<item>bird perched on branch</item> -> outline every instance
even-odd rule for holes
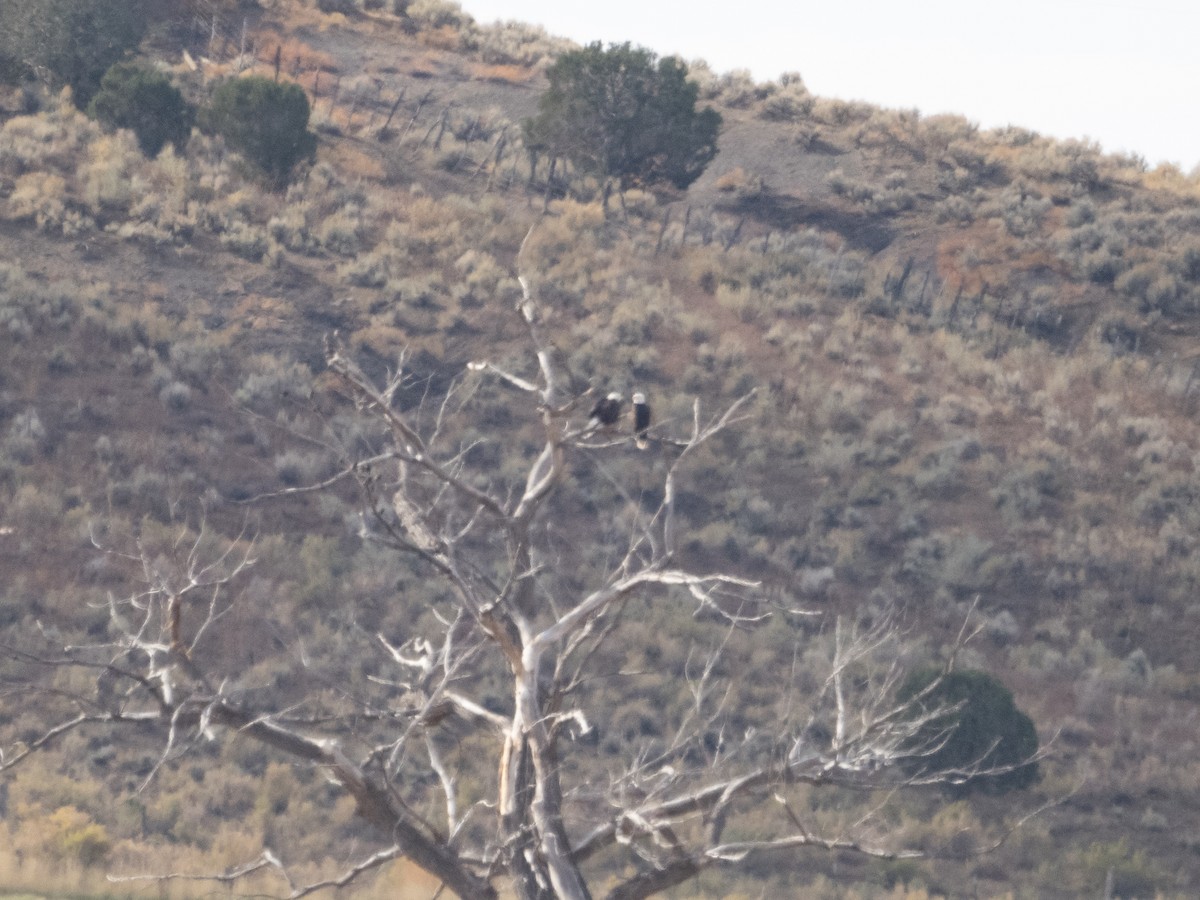
[[[598,400],[591,411],[588,426],[592,429],[603,427],[607,428],[613,426],[618,422],[623,399],[620,393],[612,392]]]
[[[638,449],[646,449],[648,442],[647,432],[651,422],[652,412],[643,392],[635,392],[632,398],[633,409],[635,442]]]

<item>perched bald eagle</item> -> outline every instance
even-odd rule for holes
[[[639,391],[632,396],[634,423],[635,442],[638,449],[645,449],[648,445],[647,433],[651,422],[652,412],[644,394]]]
[[[611,427],[618,422],[623,399],[619,393],[611,392],[605,397],[598,400],[590,413],[589,428],[594,429],[601,427]]]

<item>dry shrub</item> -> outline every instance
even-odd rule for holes
[[[356,254],[360,248],[363,229],[362,209],[355,207],[347,207],[331,216],[324,218],[317,227],[317,234],[322,245],[333,253],[350,256]]]
[[[273,68],[275,56],[278,50],[281,66],[281,72],[293,75],[318,70],[335,74],[338,70],[336,60],[328,53],[318,50],[293,36],[284,37],[272,30],[265,30],[255,35],[255,43],[258,49],[256,55],[259,62]]]
[[[171,175],[158,171],[152,174],[151,188],[132,202],[128,210],[129,220],[116,226],[114,231],[122,238],[147,238],[156,242],[166,242],[189,239],[197,225],[196,205],[189,202],[187,184],[178,184],[169,180]]]
[[[0,130],[0,172],[18,175],[31,169],[42,170],[52,168],[66,170],[72,167],[83,148],[102,133],[101,127],[73,106],[69,91],[63,91],[52,106],[38,114],[17,116],[4,123]]]
[[[265,228],[242,221],[234,221],[226,231],[221,234],[220,239],[222,245],[238,255],[253,261],[259,261],[267,251],[269,246],[268,236]]]
[[[737,166],[718,176],[712,186],[722,193],[731,193],[738,199],[756,197],[764,191],[762,175],[751,174],[741,167]]]
[[[144,166],[144,158],[137,147],[136,140],[131,131],[119,130],[110,135],[103,135],[88,146],[86,155],[77,170],[76,178],[80,198],[92,213],[120,214],[126,212],[134,199],[147,193],[148,186],[140,173]]]
[[[437,29],[468,30],[474,26],[474,20],[454,0],[412,0],[407,4],[406,13],[410,21],[425,29]]]
[[[426,52],[411,58],[408,62],[407,73],[416,78],[435,78],[443,62],[441,55],[430,52]]]
[[[73,153],[74,147],[61,147],[59,141],[61,130],[55,122],[44,116],[27,115],[14,117],[6,122],[0,130],[0,172],[8,174],[19,174],[39,161],[43,165],[65,164]]]
[[[1200,180],[1195,169],[1190,176],[1183,173],[1178,166],[1171,163],[1161,163],[1149,172],[1144,172],[1144,161],[1142,161],[1142,170],[1141,181],[1148,189],[1170,191],[1183,197],[1195,199],[1200,193]],[[1137,162],[1118,157],[1118,162],[1125,166],[1127,170],[1137,170]]]
[[[470,76],[476,80],[516,85],[525,84],[532,80],[535,74],[535,70],[514,63],[474,64],[468,68]]]
[[[947,149],[956,142],[963,142],[969,145],[973,145],[979,130],[978,124],[961,115],[944,113],[925,118],[922,123],[921,132],[924,138],[935,145]]]
[[[319,250],[320,242],[312,232],[309,222],[313,216],[312,203],[301,202],[289,204],[268,222],[267,229],[271,240],[294,252],[313,254]]]
[[[745,285],[735,287],[722,283],[716,287],[716,300],[723,307],[731,311],[743,322],[752,322],[765,311],[760,293]]]
[[[860,101],[848,101],[831,98],[820,98],[813,103],[812,116],[822,123],[838,126],[846,126],[855,122],[862,122],[868,120],[877,108]]]
[[[461,36],[458,30],[454,26],[446,25],[421,32],[419,36],[420,42],[426,46],[436,49],[450,51],[455,51],[460,48]]]
[[[601,228],[606,219],[602,205],[598,202],[584,203],[568,199],[561,202],[558,206],[562,224],[573,231],[581,231]]]
[[[431,203],[424,198],[419,198],[402,212],[401,216],[387,224],[382,240],[369,252],[359,253],[339,271],[340,276],[360,286],[381,287],[391,279],[412,271],[414,264],[451,263],[461,254],[462,225],[445,207]],[[459,251],[454,255],[449,254],[451,250]]]
[[[469,289],[482,295],[495,295],[500,282],[510,278],[508,271],[498,263],[492,255],[482,251],[472,249],[465,252],[454,264]]]
[[[338,172],[346,177],[368,181],[382,181],[385,175],[384,165],[378,156],[366,149],[349,144],[339,142],[328,151],[322,150],[323,154],[336,168]]]
[[[5,212],[7,218],[19,220],[31,218],[39,229],[44,231],[60,227],[65,217],[66,183],[62,176],[49,172],[30,172],[18,178],[6,205]]]
[[[383,165],[378,156],[369,151],[350,144],[338,144],[329,155],[337,165],[337,172],[350,179],[358,179],[364,181],[382,181],[384,177],[384,170]]]
[[[378,246],[373,252],[361,254],[338,268],[338,276],[351,284],[362,287],[379,288],[387,284],[389,276],[391,255]]]
[[[809,92],[799,75],[795,73],[786,73],[780,79],[779,86],[764,97],[758,111],[759,117],[773,121],[791,121],[810,115],[816,100]]]
[[[350,335],[351,345],[357,348],[368,349],[381,357],[389,359],[396,358],[401,351],[412,343],[411,335],[404,329],[381,323],[375,323],[363,328],[357,329]]]
[[[485,64],[515,64],[526,67],[534,67],[551,62],[556,56],[574,46],[570,41],[550,36],[543,27],[511,21],[480,27],[473,37],[477,44],[480,57]]]
[[[774,89],[774,85],[769,83],[761,85],[755,82],[749,70],[743,69],[738,69],[727,72],[720,76],[718,80],[720,97],[728,105],[737,108],[743,108],[748,107],[770,95]]]
[[[23,820],[18,846],[27,851],[34,849],[46,851],[62,862],[80,864],[86,867],[101,864],[110,852],[112,843],[105,829],[94,821],[90,815],[72,806],[63,806],[46,815],[38,816],[38,810],[23,806],[18,812]]]

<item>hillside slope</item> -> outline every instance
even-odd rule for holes
[[[14,90],[0,120],[0,512],[0,627],[10,647],[56,628],[83,636],[102,632],[106,595],[125,591],[138,574],[94,546],[167,545],[184,529],[259,534],[259,559],[235,633],[220,649],[247,689],[284,699],[306,675],[285,648],[296,636],[340,674],[344,636],[355,628],[404,630],[415,614],[392,603],[399,584],[421,599],[413,574],[358,543],[350,493],[307,493],[251,504],[247,499],[328,478],[356,439],[354,418],[323,371],[323,339],[336,331],[370,373],[396,364],[441,387],[481,357],[524,365],[527,336],[514,312],[518,248],[548,311],[547,326],[576,375],[596,389],[647,390],[664,422],[687,422],[694,396],[713,409],[755,389],[753,416],[700,465],[683,499],[689,560],[729,567],[830,618],[898,607],[922,655],[934,658],[973,614],[983,628],[964,661],[1001,675],[1050,747],[1034,799],[1058,803],[989,856],[935,859],[912,870],[808,855],[759,874],[763,883],[836,896],[877,896],[899,882],[954,893],[1098,896],[1110,871],[1128,896],[1194,896],[1200,883],[1200,778],[1192,778],[1198,731],[1200,356],[1200,183],[1177,172],[1013,128],[983,133],[966,121],[813,98],[800,83],[757,85],[700,69],[701,95],[726,117],[717,159],[685,195],[633,191],[603,210],[595,182],[529,165],[518,124],[535,109],[545,60],[563,44],[517,24],[483,29],[452,8],[429,4],[403,18],[379,11],[338,14],[277,2],[226,33],[184,17],[144,46],[196,97],[233,71],[267,71],[278,46],[285,74],[308,90],[320,139],[317,162],[285,192],[266,192],[217,141],[197,134],[184,152],[144,161],[129,134],[107,135],[60,97],[41,96],[33,113]],[[13,848],[0,881],[33,883],[55,864],[39,849],[83,826],[57,813],[67,807],[107,830],[110,861],[126,872],[154,861],[209,871],[243,861],[246,841],[281,843],[313,870],[365,835],[342,798],[287,809],[293,786],[316,779],[234,744],[164,768],[149,791],[134,795],[162,752],[75,735],[14,772],[0,806]],[[923,847],[942,847],[965,825],[987,830],[1003,800],[960,801],[926,821],[932,800],[908,799],[895,826]],[[0,698],[0,736],[7,747],[36,738],[46,712],[16,692]],[[20,685],[30,670],[14,656],[0,662],[3,678]],[[614,721],[649,717],[646,700],[613,711]],[[688,890],[720,896],[725,884],[702,882]],[[684,662],[688,648],[669,645],[668,662]],[[95,888],[95,873],[63,875]]]

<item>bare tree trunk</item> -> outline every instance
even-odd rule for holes
[[[390,108],[387,116],[383,124],[379,130],[380,134],[386,133],[395,114],[403,101],[406,94],[406,88],[401,90],[397,98]]]
[[[665,235],[670,222],[670,209],[668,208],[664,213],[663,219],[659,230],[654,253],[656,257],[661,251]]]
[[[317,743],[294,733],[275,728],[260,719],[223,704],[209,708],[210,721],[229,726],[238,732],[291,755],[320,765],[355,798],[359,815],[383,833],[391,835],[410,860],[440,879],[461,898],[494,898],[496,893],[487,882],[471,876],[447,848],[413,821],[411,814],[396,806],[391,791],[352,763],[335,744]]]

